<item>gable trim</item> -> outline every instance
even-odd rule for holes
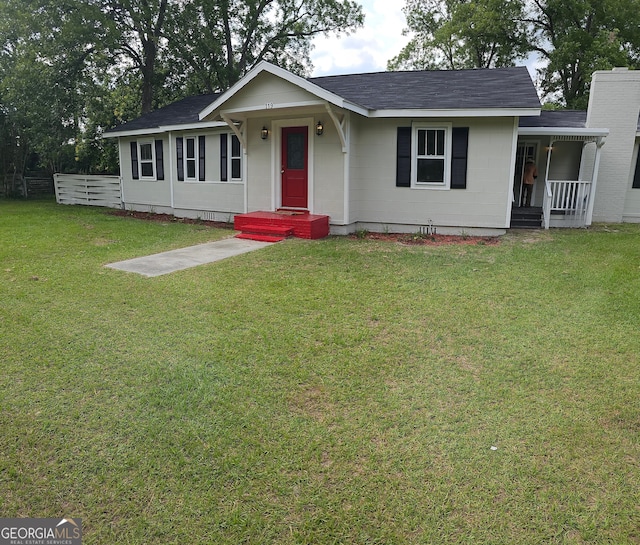
[[[336,106],[356,112],[366,116],[369,113],[367,109],[347,101],[342,97],[326,90],[312,83],[307,80],[288,71],[265,61],[261,61],[241,79],[225,92],[220,95],[216,100],[199,114],[199,119],[204,120],[240,91],[258,76],[263,73],[268,73],[280,78],[318,97],[320,99]]]
[[[149,128],[119,131],[113,130],[108,133],[103,134],[104,138],[128,137],[135,136],[145,136],[164,133],[176,130],[182,131],[189,130],[197,130],[223,128],[226,127],[226,123],[220,121],[210,122],[204,122],[192,123],[181,125],[166,125]]]
[[[258,111],[263,111],[273,113],[276,111],[283,109],[325,106],[326,102],[319,100],[315,101],[306,101],[294,103],[274,103],[269,105],[269,107],[265,104],[262,108],[254,106],[244,107],[240,108],[226,109],[220,111],[220,117],[224,119],[224,116],[228,116],[230,115],[252,113]]]

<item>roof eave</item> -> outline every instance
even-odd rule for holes
[[[226,123],[214,121],[210,121],[206,122],[202,122],[182,124],[169,125],[129,130],[117,131],[112,131],[104,134],[104,138],[126,137],[137,136],[154,135],[174,131],[198,130],[216,128],[227,127]]]
[[[556,127],[519,127],[518,134],[524,136],[580,136],[605,137],[609,135],[609,129],[597,128]]]
[[[531,117],[540,115],[540,108],[479,108],[475,109],[392,109],[370,110],[368,116],[372,118],[434,118],[453,117],[457,118],[464,117]]]

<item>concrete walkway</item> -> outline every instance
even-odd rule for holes
[[[239,239],[234,237],[189,247],[105,265],[107,267],[124,271],[137,273],[149,277],[153,277],[217,261],[263,248],[272,245],[273,243]]]

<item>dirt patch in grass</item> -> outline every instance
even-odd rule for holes
[[[218,228],[234,230],[233,223],[217,221],[209,221],[196,218],[184,218],[178,217],[168,214],[123,210],[113,210],[108,212],[114,216],[127,217],[131,217],[137,219],[152,221],[163,223],[177,223],[201,225]]]
[[[429,245],[433,246],[452,245],[498,245],[500,241],[499,237],[490,237],[459,235],[448,235],[436,234],[430,235],[426,234],[388,233],[357,233],[350,235],[350,238],[355,239],[386,241],[409,245]]]

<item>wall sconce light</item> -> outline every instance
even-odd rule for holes
[[[317,125],[316,126],[316,135],[320,136],[323,135],[324,129],[323,125],[321,121],[318,121]]]
[[[266,140],[268,137],[269,132],[267,128],[268,127],[263,126],[263,127],[261,130],[261,138],[262,140]]]

